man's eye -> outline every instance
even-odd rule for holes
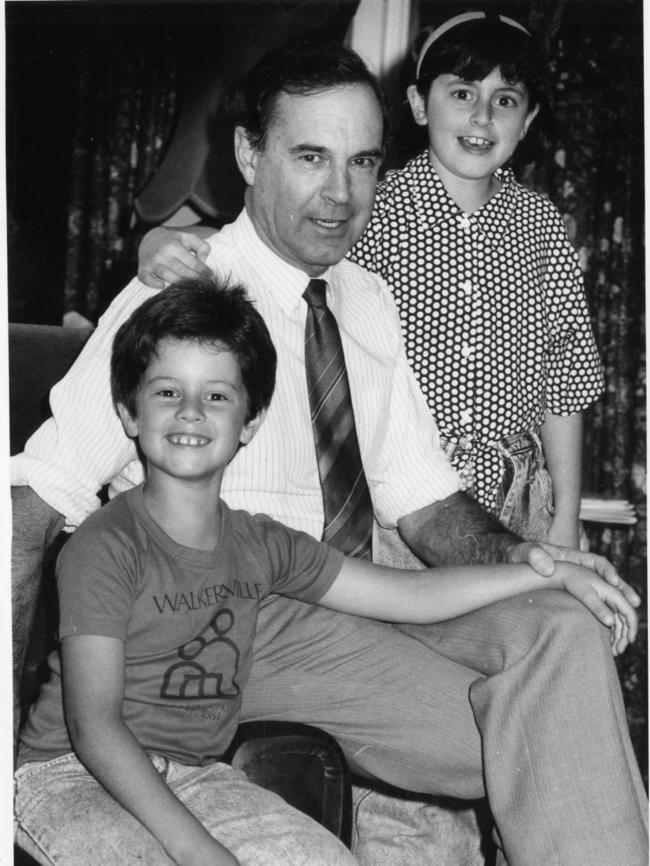
[[[300,159],[305,162],[311,164],[316,164],[322,161],[322,158],[320,154],[312,153],[305,153],[300,156]]]
[[[371,170],[375,168],[377,164],[377,159],[373,157],[360,157],[352,160],[352,166],[363,169],[369,169]]]

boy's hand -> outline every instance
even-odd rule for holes
[[[569,565],[558,567],[557,577],[552,580],[587,607],[601,623],[610,629],[610,641],[614,655],[620,655],[636,637],[638,626],[638,617],[634,608],[620,589],[613,586],[589,568]]]
[[[182,278],[203,277],[211,277],[211,271],[204,263],[210,251],[209,244],[193,233],[162,227],[156,227],[147,232],[140,245],[138,253],[139,264],[138,269],[138,279],[150,288],[159,289]]]
[[[551,577],[555,572],[557,563],[567,562],[584,567],[593,571],[604,581],[621,592],[629,604],[635,607],[640,604],[641,600],[637,594],[619,575],[615,568],[606,558],[587,551],[583,551],[542,542],[521,542],[510,549],[507,558],[509,562],[529,564],[540,576]]]

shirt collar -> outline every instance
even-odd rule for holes
[[[412,187],[419,219],[426,223],[433,225],[460,218],[464,214],[446,190],[440,178],[430,163],[427,149],[409,163],[407,169],[411,177]],[[512,218],[519,192],[512,170],[500,168],[495,174],[502,184],[501,190],[469,218],[477,223],[486,240],[496,246],[504,234]],[[434,198],[436,202],[436,208],[434,212],[427,205]]]
[[[274,298],[286,312],[292,312],[302,303],[302,296],[310,279],[308,274],[285,261],[266,244],[258,234],[250,217],[244,208],[232,226],[233,237],[249,257],[254,261],[258,272],[265,274],[266,288],[273,294]],[[332,268],[328,268],[319,278],[329,281]]]

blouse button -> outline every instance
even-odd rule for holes
[[[471,345],[465,344],[461,348],[461,353],[463,358],[468,359],[474,356],[474,349]]]
[[[472,421],[472,414],[471,409],[467,408],[460,411],[460,421],[462,425],[466,427],[471,425]]]
[[[461,288],[467,297],[472,294],[472,282],[468,279],[461,283]]]
[[[459,219],[459,225],[465,232],[469,232],[471,227],[470,218],[464,213]]]

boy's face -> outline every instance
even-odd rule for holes
[[[527,90],[524,84],[508,84],[502,77],[499,69],[495,69],[481,81],[464,81],[451,73],[437,76],[432,83],[426,101],[414,87],[409,88],[409,98],[416,123],[428,126],[429,146],[432,163],[443,182],[483,180],[490,178],[494,171],[506,163],[527,131],[538,110],[537,105],[530,109]]]
[[[247,422],[248,398],[236,356],[226,348],[192,341],[164,339],[159,343],[157,355],[149,365],[136,395],[136,416],[132,417],[123,406],[118,407],[127,435],[139,438],[140,447],[147,460],[148,478],[158,473],[191,482],[220,481],[225,467],[237,451],[239,443],[248,444],[261,421],[261,415]]]

